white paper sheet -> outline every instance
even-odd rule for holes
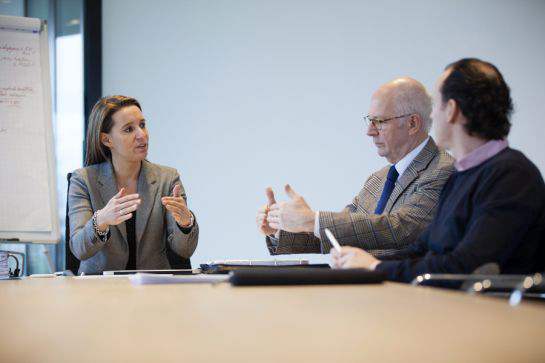
[[[229,275],[218,275],[211,274],[189,275],[176,275],[154,274],[137,273],[128,277],[131,283],[136,285],[159,284],[184,284],[207,283],[217,284],[216,283],[228,282]]]

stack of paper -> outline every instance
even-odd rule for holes
[[[129,275],[129,278],[132,284],[137,285],[160,284],[184,284],[205,283],[218,284],[216,283],[228,282],[229,276],[227,275],[177,275],[155,274],[138,273],[133,275]]]
[[[0,279],[8,279],[9,277],[8,257],[8,253],[5,251],[0,251]]]

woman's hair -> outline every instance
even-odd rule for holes
[[[100,99],[94,106],[90,114],[88,122],[86,148],[86,156],[85,165],[87,166],[100,163],[111,159],[111,150],[101,142],[101,132],[109,133],[113,125],[112,115],[121,109],[133,105],[142,110],[141,106],[137,100],[131,97],[117,95],[115,96],[107,96]]]

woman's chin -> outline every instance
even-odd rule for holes
[[[135,156],[136,159],[142,160],[146,159],[148,153],[146,148],[146,150],[141,150],[143,151],[138,150],[136,151]]]

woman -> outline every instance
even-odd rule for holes
[[[111,96],[100,99],[95,105],[89,117],[86,151],[86,167],[76,170],[72,176],[69,190],[70,250],[81,261],[79,273],[101,273],[105,270],[144,269],[169,269],[170,265],[167,256],[167,243],[176,254],[189,259],[197,245],[199,231],[194,215],[187,207],[185,193],[176,169],[150,163],[147,158],[149,135],[140,105],[136,99],[124,96]]]

